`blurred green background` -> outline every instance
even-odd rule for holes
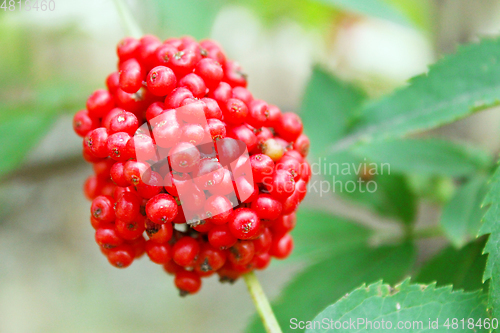
[[[232,286],[218,284],[215,278],[207,280],[199,295],[180,299],[169,277],[158,267],[143,258],[124,271],[111,268],[95,244],[89,221],[89,204],[82,194],[82,183],[93,170],[81,157],[81,140],[72,132],[72,114],[85,107],[85,100],[94,89],[104,87],[105,76],[116,67],[115,44],[126,35],[112,0],[55,0],[55,11],[0,10],[0,212],[0,333],[29,332],[239,332],[244,330],[254,310],[244,285],[241,281]],[[285,110],[299,111],[306,86],[315,64],[320,64],[334,75],[358,87],[372,97],[378,97],[404,85],[410,77],[425,72],[428,65],[446,53],[453,52],[457,44],[476,40],[478,36],[495,35],[500,27],[500,1],[486,0],[274,0],[193,0],[173,1],[128,1],[137,21],[145,33],[154,33],[163,39],[188,33],[198,38],[213,38],[220,42],[230,58],[237,59],[249,75],[249,87],[255,97],[278,105]],[[494,153],[499,150],[499,115],[489,111],[436,131],[437,136],[465,139]],[[304,206],[321,208],[349,218],[354,218],[376,229],[397,228],[396,223],[380,218],[337,197],[318,198],[313,194],[306,199]],[[295,257],[258,274],[271,299],[276,297],[283,286],[305,264],[299,255],[307,251],[299,241]],[[418,204],[419,222],[422,226],[435,219],[439,212],[431,201]],[[419,245],[418,260],[422,260],[441,249],[444,242],[424,240]],[[454,190],[452,182],[437,180],[431,196],[441,195],[448,199]],[[423,187],[421,179],[414,179],[414,188]],[[313,219],[298,223],[315,223]]]

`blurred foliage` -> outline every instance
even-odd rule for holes
[[[481,205],[484,198],[487,192],[487,177],[483,175],[478,175],[473,177],[467,182],[458,188],[452,199],[443,207],[443,211],[441,216],[440,223],[445,233],[455,247],[461,248],[468,240],[476,238],[481,225],[481,220],[486,210]]]
[[[453,285],[455,290],[473,291],[483,289],[487,290],[487,283],[483,284],[482,276],[485,268],[487,255],[483,254],[483,249],[487,239],[486,236],[473,241],[459,250],[450,245],[444,249],[434,257],[427,261],[416,275],[415,282],[428,284],[435,282],[440,286]]]
[[[80,79],[76,80],[69,74],[62,71],[56,62],[43,62],[39,59],[43,44],[39,42],[47,39],[51,41],[53,47],[57,46],[57,40],[75,36],[75,26],[63,26],[55,29],[51,28],[39,29],[38,27],[25,25],[21,21],[6,15],[0,15],[0,49],[5,50],[0,55],[0,98],[2,102],[0,106],[0,139],[2,143],[0,150],[2,157],[0,161],[0,177],[17,167],[34,145],[38,143],[60,114],[73,112],[85,105],[85,98],[82,93],[85,82]]]

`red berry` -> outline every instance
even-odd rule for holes
[[[216,225],[209,231],[208,236],[209,241],[212,246],[218,248],[222,249],[226,249],[232,246],[237,242],[237,238],[231,233],[227,224],[222,225]]]
[[[150,175],[151,170],[148,164],[143,162],[135,161],[127,161],[124,166],[124,175],[130,185],[138,185],[141,181],[144,178],[148,179]]]
[[[260,219],[271,220],[271,221],[277,219],[281,215],[283,207],[282,203],[269,194],[260,194],[255,201],[253,201],[251,205],[251,209],[254,210]]]
[[[278,133],[280,137],[289,142],[293,142],[299,137],[302,132],[303,128],[302,122],[300,118],[297,114],[289,112],[291,113],[286,113],[282,114],[281,119],[277,123],[275,127],[276,132]]]
[[[230,248],[228,252],[228,260],[232,263],[238,265],[245,265],[249,263],[253,258],[255,253],[254,244],[252,241],[238,241],[235,245]]]
[[[160,224],[171,222],[177,214],[177,204],[175,200],[171,195],[162,193],[163,194],[158,194],[149,200],[146,205],[146,213],[148,217],[151,221],[155,223]]]
[[[285,155],[276,165],[276,170],[285,170],[290,172],[294,179],[294,181],[298,181],[300,179],[301,175],[301,164],[297,159],[290,157],[288,157],[288,159]]]
[[[85,145],[88,147],[92,155],[96,156],[94,157],[104,158],[108,156],[108,146],[107,148],[108,135],[105,127],[101,127],[95,129],[88,133],[84,140]]]
[[[143,198],[149,199],[160,193],[163,188],[163,179],[160,174],[152,170],[149,176],[143,177],[142,181],[137,184],[136,187],[138,194]]]
[[[266,177],[271,177],[273,173],[274,169],[274,163],[272,159],[268,156],[263,154],[256,154],[251,156],[250,155],[250,160],[254,182],[262,183]]]
[[[191,91],[188,89],[184,87],[180,87],[175,89],[166,97],[164,104],[165,104],[165,108],[170,109],[175,109],[181,106],[181,103],[187,98],[192,98],[194,97]]]
[[[133,113],[129,112],[124,112],[117,115],[112,118],[110,122],[109,129],[109,134],[120,132],[124,132],[132,136],[133,136],[139,126],[139,123],[137,118]]]
[[[173,250],[170,244],[166,243],[162,244],[149,240],[145,245],[146,252],[151,261],[158,264],[165,264],[172,259]]]
[[[157,153],[153,139],[149,135],[141,134],[137,134],[132,137],[128,141],[126,146],[127,154],[130,158],[132,158],[143,161],[148,160],[157,160]]]
[[[228,224],[230,230],[233,235],[239,239],[249,239],[257,236],[260,231],[260,220],[257,214],[253,210],[246,208],[239,208],[234,211],[233,216],[231,220]]]
[[[181,50],[174,54],[170,61],[170,69],[171,67],[179,78],[193,71],[194,68],[197,62],[197,57],[196,53],[190,50]]]
[[[96,118],[91,118],[87,110],[81,110],[76,113],[73,119],[73,126],[74,130],[79,136],[84,137],[92,130],[98,127],[99,126],[99,122]]]
[[[197,166],[200,160],[200,153],[196,147],[193,144],[185,142],[180,142],[173,147],[169,152],[168,155],[171,167],[176,171],[181,173],[194,171]]]
[[[173,232],[173,228],[171,223],[157,224],[147,220],[146,223],[146,232],[149,238],[152,242],[161,243],[166,243],[172,238]]]
[[[140,214],[132,221],[126,221],[118,219],[115,221],[116,230],[119,236],[126,240],[131,241],[137,239],[142,236],[142,235],[145,230],[145,218]]]
[[[97,90],[88,98],[86,106],[90,117],[99,118],[103,117],[104,115],[114,107],[114,101],[113,97],[109,92],[105,90],[101,89]]]
[[[105,184],[105,181],[95,176],[91,176],[86,179],[86,180],[83,187],[85,195],[87,199],[92,200],[98,196],[99,196]]]
[[[182,270],[177,272],[175,276],[175,283],[176,287],[180,290],[180,295],[185,296],[189,294],[194,294],[198,292],[201,287],[201,279],[198,274],[194,272]]]
[[[192,266],[195,262],[200,251],[200,246],[197,240],[189,236],[185,236],[178,240],[173,247],[173,258],[174,262],[183,267]]]
[[[176,77],[174,73],[170,68],[163,66],[157,66],[152,69],[147,76],[147,81],[146,79],[148,89],[151,93],[157,96],[165,96],[171,93],[176,86],[177,82]]]
[[[199,75],[204,81],[209,89],[212,89],[216,87],[222,79],[224,75],[222,67],[218,62],[214,60],[209,58],[205,58],[198,62],[195,69],[195,73]]]
[[[270,194],[279,200],[282,201],[286,200],[288,197],[292,195],[295,189],[295,184],[294,179],[292,175],[289,171],[283,170],[275,170],[275,171],[271,178],[270,182],[265,183],[267,189]]]
[[[120,76],[118,71],[116,72],[114,72],[109,75],[106,80],[106,85],[108,89],[108,90],[111,94],[115,94],[117,89],[119,88],[119,80]]]
[[[136,219],[140,212],[141,202],[142,201],[140,197],[134,193],[130,192],[126,192],[121,195],[118,199],[115,206],[115,211],[116,217],[124,222],[131,222]]]
[[[294,246],[292,236],[289,233],[281,235],[276,235],[273,238],[271,247],[269,251],[270,255],[279,259],[284,259],[289,256],[292,251]]]
[[[131,58],[133,58],[137,56],[137,51],[140,44],[140,43],[137,39],[130,37],[126,37],[119,42],[117,46],[117,54],[119,58],[122,62]]]
[[[226,61],[224,68],[224,76],[223,80],[228,83],[233,87],[239,86],[246,87],[247,85],[247,76],[243,71],[240,65],[237,63],[233,61]]]
[[[103,180],[108,181],[110,178],[110,172],[115,163],[115,161],[111,159],[107,158],[99,161],[93,164],[93,169],[96,176]]]
[[[180,141],[187,142],[192,144],[196,146],[202,144],[205,136],[205,131],[203,127],[201,125],[197,124],[185,124],[181,129],[181,134]]]
[[[208,119],[207,123],[208,129],[208,133],[209,131],[212,140],[214,141],[222,139],[226,136],[226,128],[225,124],[221,121],[217,119]]]
[[[226,197],[218,195],[214,195],[209,197],[205,203],[204,208],[204,212],[206,217],[205,220],[214,224],[219,225],[227,223],[232,213],[232,205],[230,201]]]
[[[213,159],[205,158],[200,161],[196,170],[193,178],[194,182],[200,189],[204,190],[208,190],[213,187],[221,183],[224,177],[224,169],[220,163]]]
[[[274,234],[283,234],[287,233],[291,231],[295,228],[296,222],[296,217],[294,213],[291,214],[282,216],[274,222],[271,226],[271,228]]]
[[[123,162],[117,162],[115,163],[114,163],[110,171],[110,175],[113,182],[117,185],[122,187],[126,187],[130,185],[130,184],[126,177],[125,178],[124,169],[125,163]]]
[[[266,253],[268,252],[271,246],[272,242],[272,234],[269,228],[263,228],[262,232],[258,237],[253,240],[255,253],[256,255]]]
[[[244,122],[247,117],[248,113],[248,109],[244,102],[238,99],[231,98],[227,100],[223,113],[225,122],[231,125],[238,125]]]
[[[125,244],[110,249],[107,255],[107,257],[110,264],[118,268],[125,268],[131,265],[136,255],[134,248],[131,245]]]
[[[253,96],[249,90],[243,87],[237,86],[239,87],[234,87],[232,90],[232,98],[234,98],[238,99],[242,101],[249,107],[251,103],[253,100]]]
[[[195,270],[198,272],[213,272],[218,270],[223,267],[226,261],[227,255],[225,251],[219,249],[214,247],[207,243],[204,243],[201,247],[199,255],[195,265]]]
[[[205,117],[209,120],[213,118],[220,120],[222,120],[222,112],[218,104],[214,99],[205,97],[200,100],[205,104],[206,108],[204,109],[205,113]]]
[[[252,266],[256,269],[262,270],[268,267],[270,263],[271,257],[268,253],[264,253],[257,255],[257,253],[254,257],[252,261]]]
[[[239,125],[241,126],[234,127],[229,130],[227,134],[227,136],[234,139],[243,141],[246,145],[249,152],[253,151],[256,148],[257,144],[257,139],[255,134],[248,126],[244,125]]]
[[[249,110],[249,115],[247,120],[247,123],[256,128],[259,128],[267,125],[267,121],[269,117],[269,108],[267,103],[261,100],[255,100],[250,103]]]
[[[206,111],[207,107],[205,103],[195,98],[187,98],[182,101],[181,106],[178,110],[180,119],[188,123],[202,124],[206,121],[205,116]]]
[[[120,132],[112,134],[108,137],[107,142],[107,155],[113,159],[117,161],[127,161],[130,157],[128,154],[127,144],[130,139],[130,135],[124,132]]]
[[[101,222],[109,223],[114,221],[115,219],[114,202],[113,198],[108,196],[101,195],[97,197],[92,201],[91,210],[91,214],[93,217]]]
[[[115,225],[111,224],[105,224],[98,228],[95,233],[95,239],[98,244],[102,247],[106,249],[110,249],[118,246],[124,243],[124,238],[120,237],[115,227]]]
[[[145,116],[147,121],[149,122],[154,118],[160,115],[164,112],[165,108],[165,107],[164,103],[160,102],[155,102],[150,105],[147,108]]]
[[[209,95],[209,97],[214,99],[219,105],[222,108],[226,103],[232,96],[232,90],[231,86],[227,83],[225,82],[221,82]]]
[[[307,156],[309,151],[310,141],[308,137],[304,134],[301,134],[296,140],[294,143],[294,149],[300,153],[303,157],[306,157]]]
[[[122,91],[129,93],[134,93],[138,91],[142,87],[142,83],[144,75],[142,65],[134,58],[127,60],[120,65],[120,75],[119,86]]]
[[[204,81],[201,77],[196,74],[192,73],[190,73],[183,77],[179,82],[179,87],[184,87],[190,90],[195,98],[201,98],[205,96],[207,88]]]

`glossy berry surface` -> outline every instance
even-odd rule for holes
[[[73,116],[73,129],[83,140],[83,158],[93,166],[93,175],[89,176],[83,186],[85,196],[90,200],[90,223],[95,233],[95,241],[111,265],[123,269],[142,257],[159,265],[174,278],[174,284],[183,296],[198,293],[204,279],[214,275],[222,281],[234,281],[246,273],[267,268],[272,260],[288,258],[293,249],[292,234],[296,224],[296,212],[306,193],[312,170],[306,159],[310,144],[299,116],[255,97],[247,87],[248,77],[238,63],[227,58],[219,44],[210,40],[198,42],[190,37],[170,38],[163,42],[154,36],[148,35],[138,39],[128,37],[119,42],[116,49],[118,65],[115,71],[102,77],[104,89],[98,89],[90,95],[84,108]]]

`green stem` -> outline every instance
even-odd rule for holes
[[[251,272],[244,275],[243,276],[244,279],[254,303],[263,323],[267,333],[283,333],[274,314],[270,304],[254,272]]]
[[[416,239],[429,238],[445,236],[444,235],[442,228],[438,225],[434,226],[414,230],[412,234],[412,237]]]
[[[142,32],[139,26],[134,19],[128,6],[124,2],[123,0],[114,0],[115,5],[124,26],[127,32],[131,37],[138,38],[142,37]]]

